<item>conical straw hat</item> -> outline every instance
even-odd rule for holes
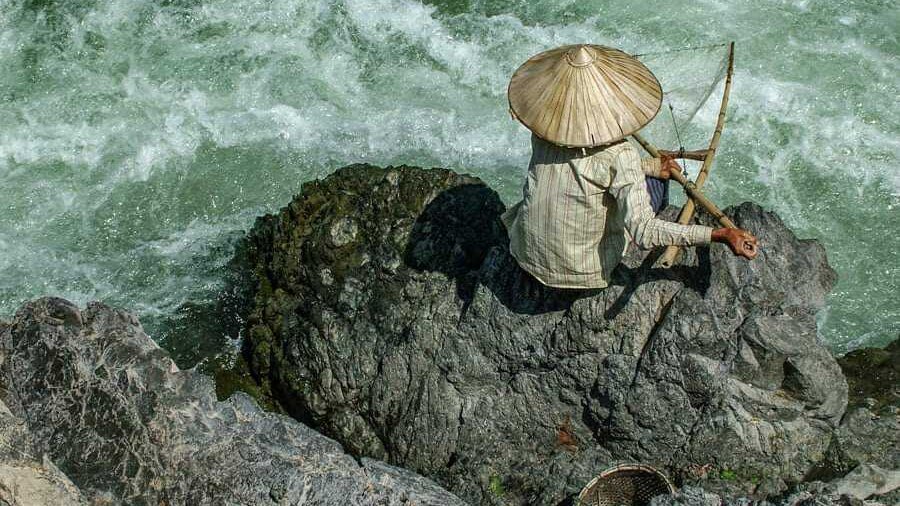
[[[662,90],[655,76],[637,59],[619,50],[603,46],[578,44],[560,47],[537,54],[518,68],[511,78],[508,90],[510,108],[514,116],[539,137],[559,145],[573,147],[593,147],[617,141],[635,132],[650,122],[659,110],[662,99]]]

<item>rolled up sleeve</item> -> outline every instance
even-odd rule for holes
[[[623,213],[623,220],[626,228],[636,244],[644,249],[670,245],[687,246],[709,244],[711,240],[712,228],[698,225],[683,225],[655,218],[645,186],[645,176],[646,166],[642,162],[637,150],[629,144],[625,143],[613,163],[614,174],[610,190],[616,201],[619,212]]]
[[[641,167],[645,175],[653,177],[658,178],[660,177],[661,167],[660,159],[652,157],[648,157],[641,159]]]

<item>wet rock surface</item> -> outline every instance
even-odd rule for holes
[[[84,311],[62,299],[46,298],[26,304],[9,324],[0,325],[0,504],[20,505],[105,504],[237,504],[272,505],[297,504],[460,505],[464,503],[428,479],[374,460],[351,458],[339,444],[286,416],[263,412],[251,398],[239,393],[224,402],[216,401],[211,380],[194,370],[182,371],[144,332],[131,314],[92,302]]]
[[[803,479],[824,457],[847,405],[847,384],[835,359],[817,339],[815,317],[836,277],[817,242],[797,239],[775,215],[749,203],[727,210],[736,223],[760,237],[761,255],[751,263],[735,258],[721,245],[687,249],[679,265],[667,271],[653,266],[659,252],[630,251],[604,291],[559,290],[542,286],[516,264],[507,249],[507,236],[498,218],[504,207],[496,194],[476,179],[443,170],[352,166],[307,186],[282,212],[259,219],[235,259],[241,271],[235,288],[246,308],[245,350],[249,365],[265,390],[291,414],[341,442],[355,454],[378,458],[428,476],[473,504],[566,504],[599,470],[624,461],[637,461],[663,468],[681,484],[701,484],[710,493],[761,496],[780,492]]]
[[[900,338],[881,348],[866,348],[854,350],[839,358],[839,362],[849,383],[849,402],[851,406],[864,406],[875,412],[880,411],[884,408],[900,406]]]
[[[870,348],[855,350],[838,359],[850,386],[850,396],[847,410],[834,434],[825,458],[807,477],[822,480],[836,480],[867,466],[874,466],[890,472],[900,470],[900,341],[894,341],[884,348]],[[900,503],[900,490],[893,493],[893,502],[887,504]]]

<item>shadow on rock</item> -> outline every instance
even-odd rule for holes
[[[709,248],[696,248],[698,260],[696,266],[676,265],[668,269],[653,267],[664,251],[663,249],[654,250],[647,255],[638,267],[631,268],[624,264],[620,264],[613,272],[611,285],[624,287],[618,298],[604,313],[604,318],[610,320],[616,318],[629,302],[637,289],[642,283],[648,283],[663,280],[678,280],[683,282],[686,287],[694,290],[704,297],[710,285],[711,270]]]
[[[505,208],[496,192],[481,183],[454,187],[441,192],[427,205],[414,224],[405,250],[404,261],[409,267],[421,271],[441,272],[455,280],[458,296],[464,303],[461,319],[465,317],[465,312],[472,300],[479,284],[484,284],[512,311],[522,314],[537,314],[565,310],[576,300],[596,294],[597,290],[562,289],[545,286],[518,265],[508,250],[509,239],[505,228],[499,218]],[[489,263],[498,262],[503,264],[501,268],[491,270],[502,275],[490,275],[481,267],[490,256]]]
[[[421,271],[442,272],[456,281],[457,295],[466,303],[471,302],[478,281],[476,273],[490,249],[508,241],[506,233],[498,218],[504,207],[496,192],[483,185],[465,184],[442,191],[428,204],[416,220],[411,230],[403,257],[404,261],[409,267]]]

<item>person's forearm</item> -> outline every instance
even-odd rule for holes
[[[697,246],[709,244],[711,240],[712,228],[700,225],[684,225],[660,219],[653,218],[637,223],[627,223],[627,227],[636,245],[643,249],[651,249],[657,247],[673,245],[682,246]]]
[[[728,244],[732,240],[732,236],[738,232],[738,229],[733,229],[722,227],[713,229],[711,236],[712,242],[715,242]]]

